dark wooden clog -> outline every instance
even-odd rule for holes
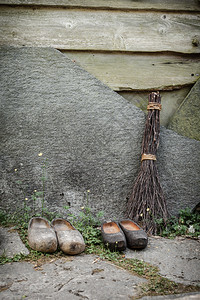
[[[111,250],[113,251],[114,250],[122,251],[126,249],[126,240],[122,230],[121,229],[116,222],[104,222],[101,226],[101,232],[103,241],[105,245],[106,246]]]
[[[142,249],[146,247],[148,242],[148,238],[146,232],[137,224],[131,220],[127,219],[128,220],[121,220],[119,223],[119,224],[125,235],[127,243],[128,248],[133,249]]]

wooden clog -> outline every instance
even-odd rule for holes
[[[74,255],[79,254],[85,250],[85,243],[83,237],[80,232],[73,227],[70,222],[61,218],[57,218],[52,221],[51,224],[55,231],[57,236],[58,243],[60,248],[65,254]]]
[[[111,250],[113,251],[114,250],[122,251],[126,249],[126,240],[123,232],[116,222],[104,222],[101,226],[101,232],[104,244]]]
[[[146,247],[148,242],[148,238],[146,232],[137,224],[131,220],[127,219],[128,220],[121,220],[119,223],[119,224],[123,231],[125,235],[127,243],[128,248],[133,249],[142,249]]]
[[[29,221],[28,230],[28,242],[30,247],[35,250],[43,252],[51,253],[56,251],[57,249],[57,238],[55,232],[47,220],[41,217],[34,217]]]

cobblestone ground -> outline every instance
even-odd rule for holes
[[[145,280],[107,262],[100,260],[97,256],[83,254],[76,256],[66,256],[61,259],[53,259],[44,264],[28,262],[23,262],[7,263],[0,266],[0,300],[16,300],[27,299],[29,300],[44,299],[74,300],[78,299],[101,300],[135,299],[138,293],[138,287],[140,283],[145,282]],[[158,237],[149,238],[149,243],[147,248],[141,251],[133,251],[128,248],[125,252],[125,258],[136,258],[150,263],[159,267],[161,275],[180,283],[196,285],[200,284],[199,272],[200,268],[199,262],[200,258],[199,240],[183,239],[182,238],[171,240]],[[17,233],[9,229],[0,228],[1,252],[10,256],[22,252],[28,255],[28,251],[21,241]],[[143,300],[153,299],[157,300],[170,299],[196,300],[200,299],[200,293],[192,293],[194,294],[175,295],[169,296],[143,297]]]

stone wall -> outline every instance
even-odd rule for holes
[[[31,195],[37,190],[42,190],[42,182],[41,177],[45,177],[45,205],[51,211],[63,211],[63,206],[70,206],[72,211],[76,212],[87,204],[87,190],[90,190],[88,202],[93,211],[103,210],[107,217],[120,217],[125,215],[127,198],[130,194],[132,187],[140,166],[140,155],[145,119],[144,113],[77,65],[60,52],[50,48],[17,48],[3,47],[0,52],[1,76],[0,84],[1,100],[0,134],[1,168],[1,208],[14,211],[18,207],[23,206],[25,197],[27,205],[32,205]],[[177,214],[180,208],[193,207],[199,202],[200,187],[199,180],[199,170],[200,142],[183,137],[163,127],[161,131],[161,138],[157,161],[161,181],[169,209],[172,214]],[[41,169],[45,161],[46,167]]]
[[[184,136],[198,140],[200,140],[200,107],[200,80],[198,80],[182,103],[181,104],[171,119],[171,120],[168,127],[173,130]]]

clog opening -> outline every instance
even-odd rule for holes
[[[52,224],[55,228],[55,229],[60,231],[69,230],[75,230],[75,228],[67,221],[63,219],[56,219],[58,220],[54,220],[52,223]]]
[[[32,219],[29,226],[33,228],[33,227],[42,228],[50,228],[50,225],[47,220],[44,219],[39,217],[36,217]]]
[[[135,224],[131,221],[125,220],[126,221],[121,221],[122,226],[128,230],[140,230],[140,228]]]
[[[113,222],[111,222],[103,224],[103,228],[104,232],[109,234],[112,233],[116,233],[120,232],[120,230],[117,224]]]

